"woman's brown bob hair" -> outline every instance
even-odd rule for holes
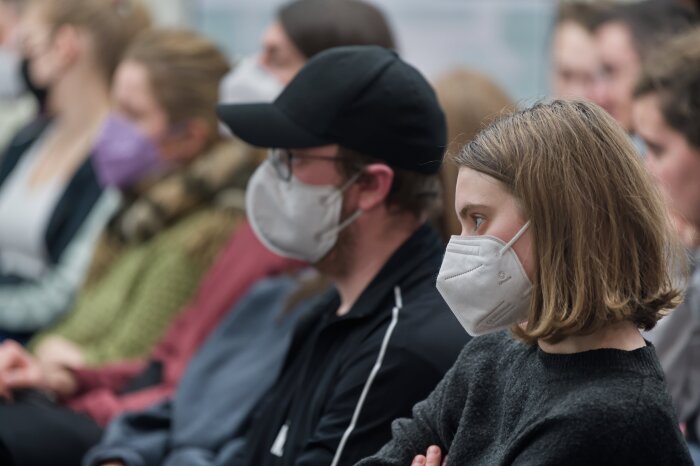
[[[524,216],[530,220],[535,268],[527,323],[513,328],[515,335],[530,344],[540,339],[553,343],[569,336],[590,334],[614,322],[629,321],[644,330],[652,329],[658,320],[680,302],[680,293],[674,286],[672,274],[684,266],[684,256],[671,226],[661,198],[628,137],[615,121],[596,105],[584,102],[556,100],[550,103],[542,103],[500,119],[483,131],[457,155],[457,163],[498,180],[517,200]]]

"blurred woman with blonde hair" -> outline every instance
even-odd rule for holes
[[[29,0],[23,15],[20,40],[24,55],[28,58],[31,81],[48,90],[51,117],[40,118],[16,134],[3,157],[0,167],[0,311],[0,338],[11,337],[20,340],[50,324],[66,312],[85,273],[93,246],[101,230],[118,205],[118,195],[100,185],[92,164],[95,142],[110,110],[109,90],[114,71],[133,36],[150,25],[148,13],[137,0]]]

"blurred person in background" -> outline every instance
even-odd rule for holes
[[[49,89],[52,117],[39,118],[17,133],[5,152],[0,169],[0,336],[22,339],[53,322],[67,310],[84,276],[95,241],[119,203],[118,195],[111,190],[104,190],[93,167],[94,145],[110,110],[109,89],[112,76],[122,54],[134,35],[149,25],[149,15],[136,0],[68,0],[57,2],[50,0],[30,0],[23,18],[22,31],[19,41],[29,64],[29,76],[36,86]]]
[[[447,125],[447,155],[440,172],[442,187],[443,206],[436,220],[438,230],[442,232],[443,238],[446,244],[452,235],[460,235],[461,227],[453,208],[455,190],[458,168],[448,155],[454,155],[494,119],[515,110],[515,105],[506,92],[489,77],[474,70],[459,68],[445,73],[438,77],[434,84],[438,99],[445,113]]]
[[[222,82],[221,103],[271,102],[311,57],[322,50],[343,45],[378,45],[396,50],[394,36],[386,17],[377,7],[360,0],[297,0],[285,4],[277,11],[275,20],[264,32],[260,51],[256,55],[244,58]]]
[[[37,111],[37,103],[29,94],[26,69],[26,60],[23,60],[18,44],[18,27],[20,22],[21,10],[24,0],[0,0],[0,161],[2,156],[2,151],[11,137],[18,129],[31,120]]]
[[[396,48],[393,34],[386,18],[379,9],[366,2],[357,0],[301,0],[285,4],[277,13],[277,21],[269,26],[263,37],[260,64],[284,84],[288,84],[309,59],[321,51],[334,47],[345,45],[380,45],[387,48]],[[358,28],[358,24],[364,24],[363,28]]]
[[[600,69],[599,55],[594,35],[594,31],[598,23],[602,18],[607,5],[603,3],[575,1],[560,1],[558,8],[551,40],[551,70],[550,83],[552,96],[556,98],[579,98],[593,101],[596,87],[596,81],[599,77]]]
[[[598,82],[594,101],[611,114],[628,132],[632,133],[632,105],[634,88],[641,70],[642,63],[652,49],[666,40],[697,25],[698,17],[694,11],[676,2],[660,0],[647,0],[625,4],[619,4],[612,8],[608,12],[598,24],[595,33],[601,65],[601,78]]]
[[[191,298],[201,278],[238,222],[243,218],[243,191],[255,164],[253,149],[237,141],[224,141],[219,137],[215,108],[220,80],[229,69],[226,57],[209,41],[187,30],[160,30],[141,34],[127,52],[116,72],[112,93],[115,113],[106,121],[97,144],[93,161],[100,183],[123,191],[123,203],[102,234],[94,251],[89,271],[72,308],[63,319],[34,338],[30,345],[41,361],[73,366],[98,365],[121,360],[146,357],[176,314]]]
[[[700,142],[700,28],[669,41],[652,54],[646,62],[635,91],[633,118],[635,132],[642,138],[647,148],[647,167],[658,183],[665,196],[679,232],[692,260],[692,272],[687,284],[684,302],[658,325],[649,335],[657,350],[680,421],[685,425],[685,434],[696,464],[700,463],[700,266]]]

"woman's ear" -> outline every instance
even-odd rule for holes
[[[84,51],[86,44],[86,35],[73,26],[67,25],[63,25],[55,31],[53,39],[53,46],[56,56],[62,67],[67,67],[76,62]]]
[[[384,204],[388,196],[392,186],[394,178],[394,172],[389,166],[382,164],[371,164],[363,167],[363,173],[358,180],[357,185],[359,186],[358,201],[358,208],[366,212]]]

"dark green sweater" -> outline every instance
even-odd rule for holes
[[[401,419],[393,422],[392,439],[376,456],[359,462],[358,466],[408,466],[416,454],[425,454],[429,446],[436,445],[448,454],[448,465],[688,465],[692,464],[675,417],[653,346],[631,351],[604,349],[568,355],[551,354],[514,340],[509,333],[503,332],[473,339],[462,352],[458,360],[429,398],[413,407],[413,419]]]

